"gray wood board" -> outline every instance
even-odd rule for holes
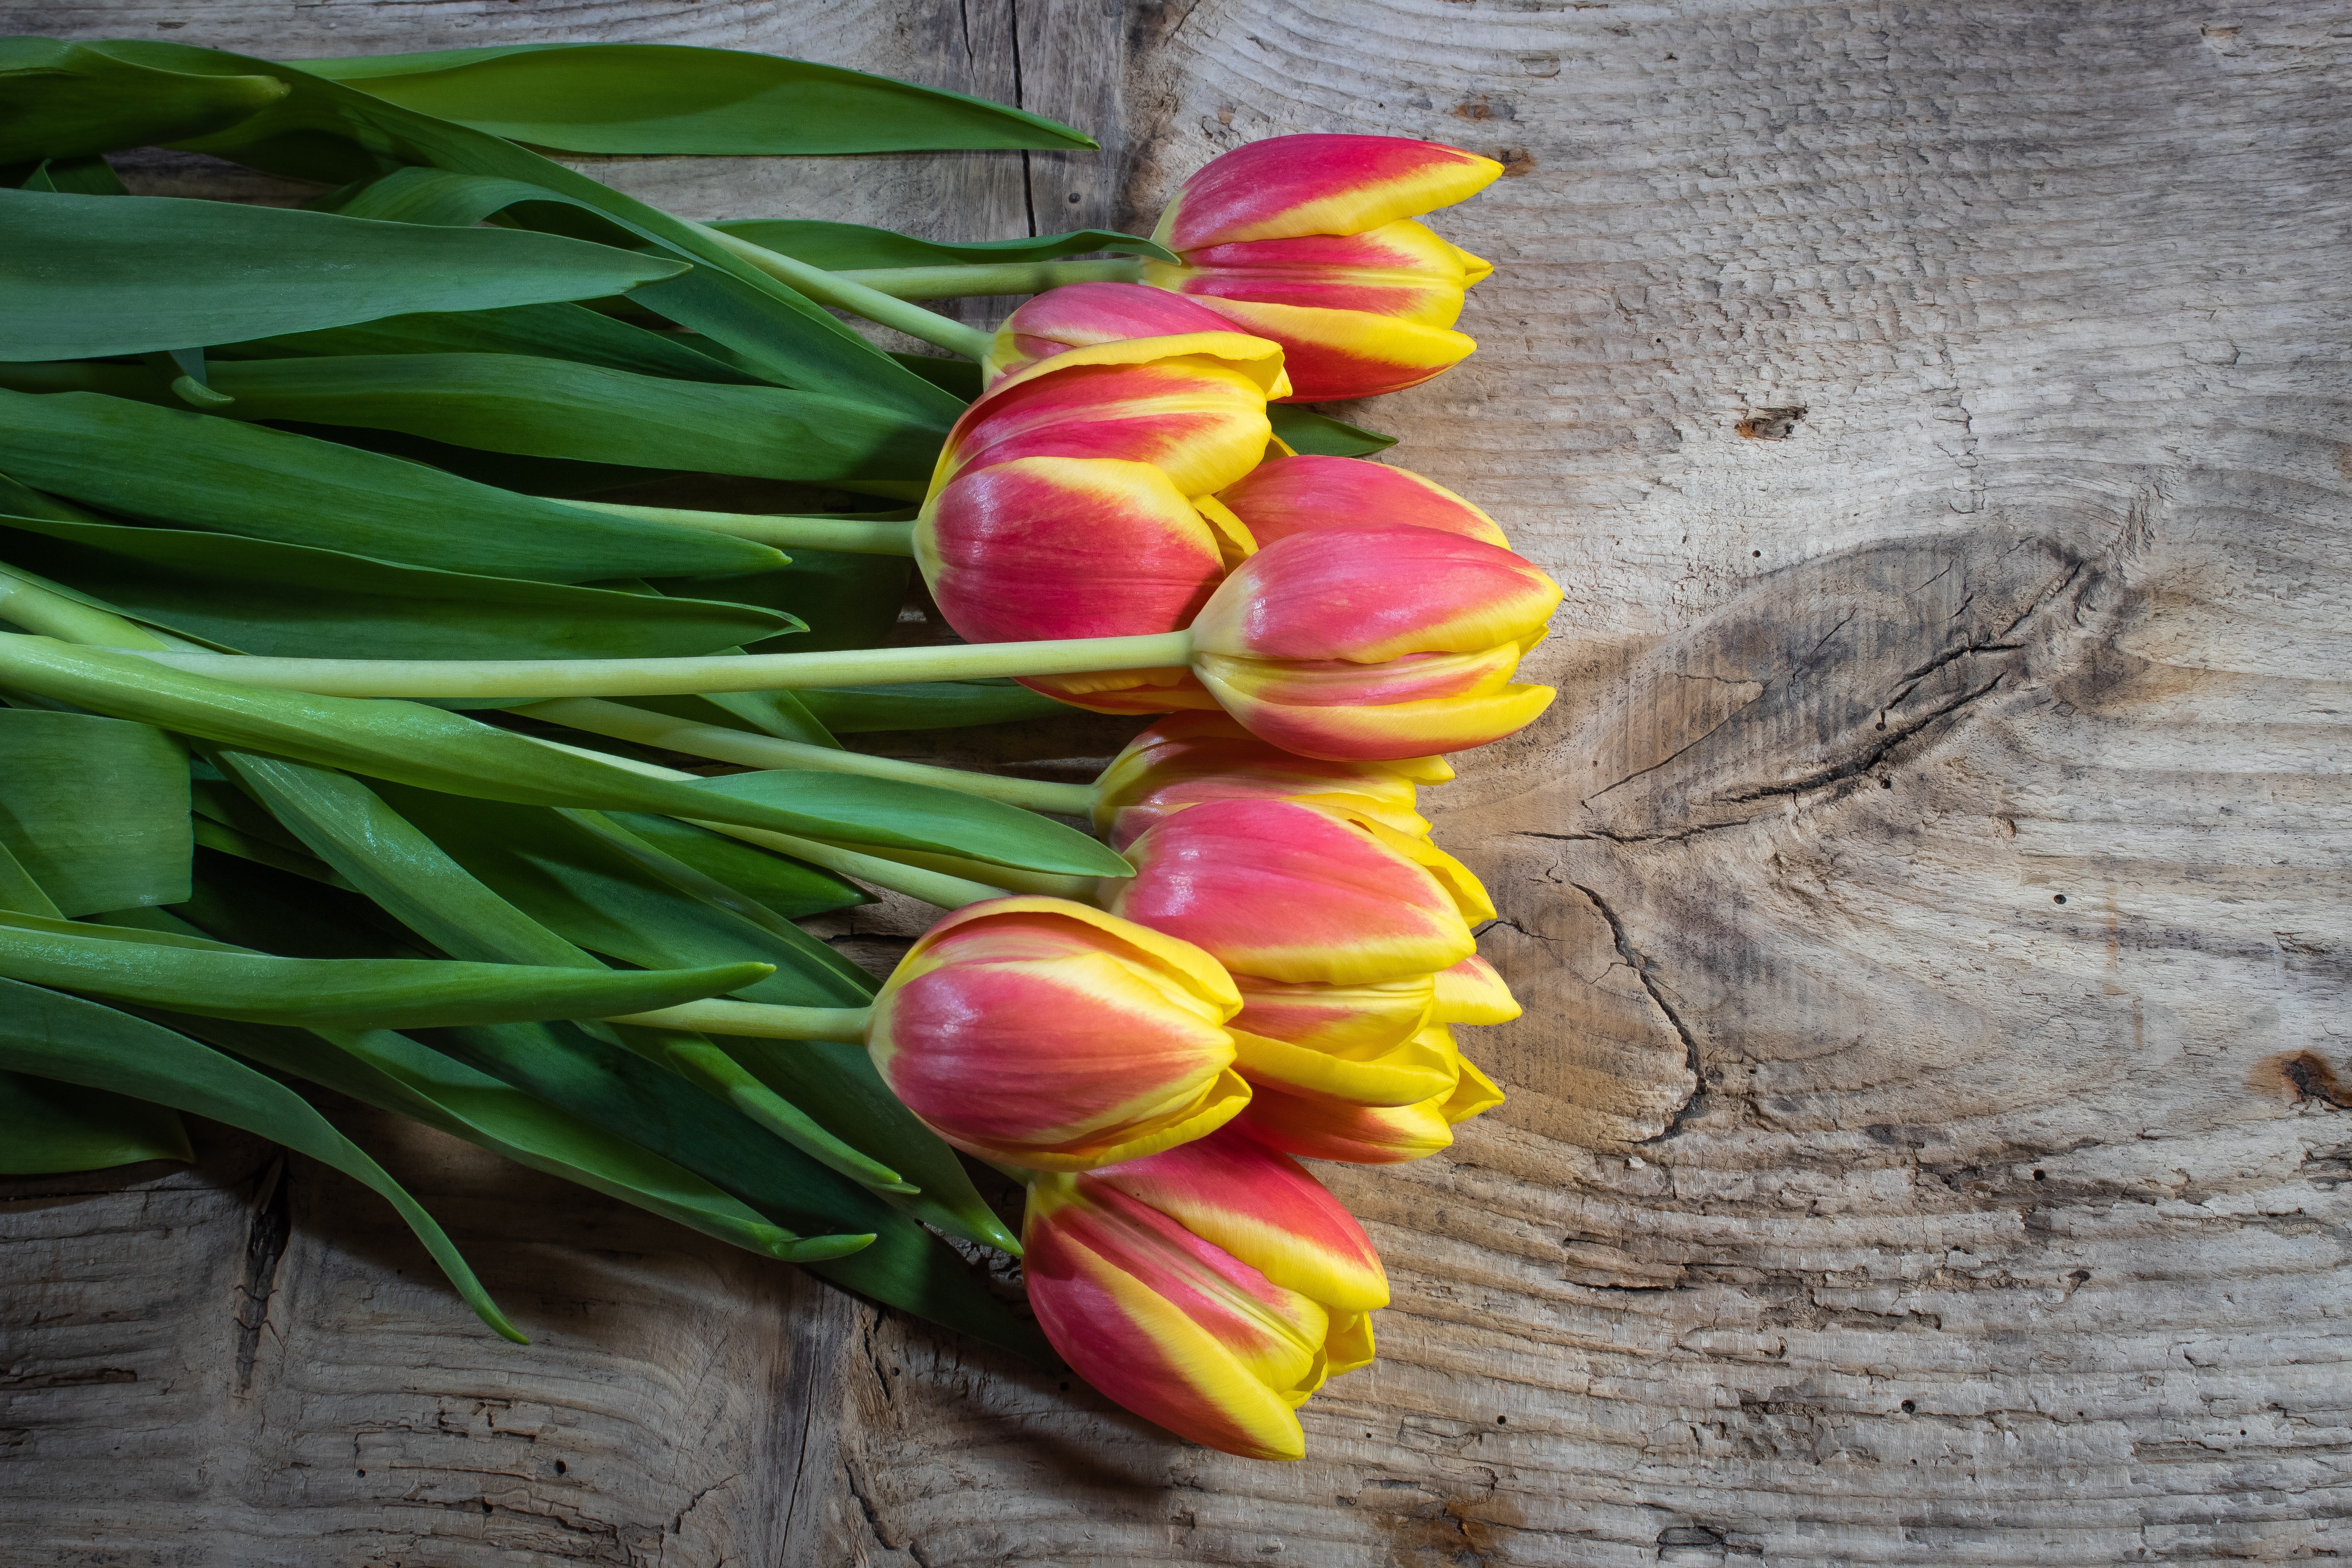
[[[439,1214],[536,1344],[513,1348],[479,1331],[380,1204],[330,1172],[214,1131],[196,1167],[10,1184],[0,1215],[0,1563],[881,1564],[2057,1564],[2302,1560],[2343,1554],[2352,1413],[2343,1327],[2352,1142],[2333,1075],[2352,1076],[2346,862],[2352,837],[2346,123],[2352,9],[2341,4],[1610,5],[1530,0],[619,4],[89,3],[14,9],[15,31],[171,37],[293,56],[593,37],[742,45],[1011,97],[1096,130],[1103,155],[580,163],[688,216],[832,216],[973,238],[1107,221],[1143,225],[1183,173],[1241,141],[1302,129],[1423,135],[1505,158],[1513,175],[1438,225],[1498,265],[1465,317],[1483,353],[1436,384],[1353,410],[1405,439],[1392,456],[1485,503],[1570,595],[1534,667],[1563,694],[1536,731],[1470,758],[1434,814],[1504,910],[1486,939],[1530,1014],[1470,1042],[1513,1095],[1444,1156],[1402,1169],[1325,1172],[1381,1245],[1395,1289],[1377,1363],[1307,1405],[1308,1461],[1255,1466],[1181,1445],[1055,1379],[418,1131],[360,1114],[351,1124]],[[1091,730],[990,741],[1000,759],[1084,755]],[[142,179],[269,197],[183,160]],[[903,910],[862,922],[883,955]]]

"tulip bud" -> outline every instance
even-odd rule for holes
[[[1318,530],[1268,544],[1231,572],[1193,622],[1193,672],[1223,710],[1258,737],[1303,756],[1328,759],[1392,759],[1465,749],[1502,738],[1533,721],[1555,695],[1549,688],[1509,684],[1519,657],[1539,638],[1562,593],[1548,575],[1522,558],[1482,541],[1419,526],[1370,526]]]
[[[1279,353],[1271,343],[1227,331],[1111,342],[1076,349],[1004,378],[964,413],[950,434],[915,531],[915,557],[946,620],[975,643],[1112,637],[1173,631],[1187,626],[1231,564],[1252,547],[1221,507],[1206,518],[1191,499],[1233,482],[1262,457],[1269,437],[1265,394],[1280,377]],[[1034,689],[1099,711],[1146,712],[1215,705],[1185,668],[1030,678]]]
[[[1296,402],[1346,399],[1398,390],[1431,378],[1475,351],[1475,342],[1453,329],[1468,289],[1493,269],[1412,218],[1474,195],[1503,172],[1499,163],[1437,144],[1398,138],[1320,134],[1278,137],[1245,145],[1213,160],[1187,180],[1163,215],[1153,237],[1181,255],[1181,263],[1144,262],[1143,281],[1195,299],[1245,331],[1283,344]]]
[[[1412,525],[1454,533],[1507,550],[1509,540],[1487,514],[1460,496],[1409,470],[1360,458],[1316,455],[1293,455],[1265,460],[1216,497],[1247,529],[1260,549],[1297,532],[1374,523]]]
[[[1234,325],[1215,311],[1165,290],[1133,283],[1097,281],[1062,286],[1035,296],[1015,310],[999,327],[982,365],[989,385],[1042,361],[1077,349],[1141,339],[1163,339],[1202,334],[1232,335]],[[1288,393],[1286,379],[1268,391],[1279,395]]]
[[[1232,1068],[1236,1047],[1224,1024],[1239,1008],[1239,994],[1217,962],[1191,943],[1065,900],[1020,896],[972,903],[933,926],[909,951],[877,997],[865,1037],[872,1061],[892,1091],[947,1142],[979,1157],[1040,1170],[1070,1171],[1139,1157],[1199,1137],[1229,1121],[1249,1100],[1249,1088]]]
[[[1426,835],[1429,824],[1415,810],[1416,784],[1443,783],[1454,775],[1444,760],[1433,756],[1386,762],[1334,762],[1299,757],[1257,739],[1219,712],[1172,715],[1138,735],[1097,780],[1093,821],[1115,847],[1123,847],[1139,833],[1171,812],[1211,800],[1249,798],[1295,799],[1340,806],[1407,834]]]
[[[1369,1314],[1390,1299],[1379,1258],[1355,1219],[1296,1162],[1252,1140],[1223,1131],[1150,1156],[1073,1175],[1042,1175],[1031,1184],[1023,1237],[1028,1295],[1043,1331],[1076,1372],[1121,1405],[1202,1445],[1247,1458],[1303,1458],[1304,1436],[1294,1411],[1329,1377],[1370,1363],[1374,1350]]]
[[[1279,800],[1228,800],[1195,805],[1164,818],[1128,846],[1135,876],[1102,884],[1108,908],[1123,917],[1195,943],[1231,970],[1277,982],[1350,984],[1435,973],[1475,953],[1468,921],[1492,912],[1474,878],[1434,847],[1353,814],[1318,805]]]

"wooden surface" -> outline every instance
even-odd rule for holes
[[[1484,351],[1438,384],[1360,409],[1406,440],[1394,456],[1486,503],[1570,592],[1538,668],[1563,697],[1537,731],[1471,759],[1435,814],[1506,911],[1486,941],[1531,1011],[1473,1044],[1513,1100],[1419,1166],[1327,1173],[1384,1250],[1397,1301],[1378,1319],[1381,1358],[1307,1406],[1308,1461],[1255,1466],[1190,1447],[997,1355],[426,1134],[362,1116],[354,1129],[438,1213],[536,1344],[509,1347],[477,1327],[380,1204],[330,1172],[213,1129],[197,1166],[11,1184],[0,1215],[0,1563],[31,1564],[2058,1564],[2332,1560],[2351,1550],[2346,1305],[2352,1061],[2352,811],[2345,132],[2352,11],[2340,3],[1897,5],[1524,0],[82,0],[9,12],[16,30],[167,37],[296,56],[575,37],[757,47],[1007,97],[1105,133],[1104,155],[601,163],[597,174],[693,216],[824,215],[979,238],[1107,221],[1143,226],[1176,177],[1238,141],[1301,129],[1425,135],[1506,157],[1514,174],[1440,224],[1498,266],[1465,319]],[[997,744],[1044,759],[1087,749],[1074,728]],[[145,187],[224,188],[216,172],[156,163]]]

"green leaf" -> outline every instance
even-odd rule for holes
[[[757,572],[782,563],[780,552],[724,535],[594,512],[481,485],[403,459],[231,420],[83,392],[40,395],[0,391],[0,468],[20,482],[127,516],[488,575],[572,583],[647,574],[664,576]]]
[[[96,1170],[154,1160],[192,1161],[194,1156],[180,1117],[170,1109],[100,1089],[0,1070],[0,1174],[32,1174]]]
[[[840,743],[806,710],[795,691],[780,689],[767,692],[714,693],[704,696],[659,696],[631,699],[631,704],[702,723],[838,749]],[[730,595],[741,580],[728,583]]]
[[[928,478],[947,429],[886,406],[774,386],[729,385],[665,379],[572,362],[506,354],[413,354],[250,361],[215,365],[213,386],[236,400],[226,412],[242,419],[286,419],[394,430],[466,447],[527,455],[803,480],[922,480]]]
[[[1271,404],[1266,410],[1275,436],[1301,454],[1362,457],[1396,445],[1397,437],[1372,431],[1290,404]]]
[[[1071,708],[1007,679],[979,679],[844,687],[803,691],[802,701],[835,733],[867,733],[884,731],[924,731],[1016,721],[1071,714]]]
[[[742,384],[758,379],[673,338],[575,304],[551,303],[458,312],[426,312],[390,317],[359,325],[268,337],[213,348],[215,359],[426,353],[509,353],[570,361],[675,379]]]
[[[775,966],[775,972],[735,994],[742,1000],[790,1006],[863,1006],[871,995],[859,973],[826,945],[783,921],[762,925],[687,891],[677,875],[664,876],[659,849],[640,843],[633,854],[593,831],[594,814],[553,813],[394,786],[383,789],[383,799],[501,899],[572,944],[640,968],[688,968],[752,961]]]
[[[336,551],[192,531],[62,522],[0,516],[0,559],[96,596],[121,614],[238,652],[299,657],[467,658],[486,658],[688,656],[710,653],[798,629],[791,616],[744,605],[615,592],[403,565]]]
[[[715,221],[710,226],[828,271],[1048,260],[1100,253],[1145,256],[1173,263],[1181,258],[1154,240],[1117,231],[1093,228],[1054,235],[975,242],[950,242],[922,239],[885,228],[822,220],[744,219]]]
[[[63,918],[55,903],[16,858],[4,840],[0,840],[0,910],[11,910],[53,918]]]
[[[304,1026],[396,1028],[632,1014],[739,990],[765,976],[761,964],[733,964],[685,972],[606,973],[523,965],[394,959],[301,959],[251,953],[194,939],[0,911],[0,975],[36,985],[95,994],[133,1003],[223,1017]]]
[[[829,871],[669,817],[631,813],[605,814],[607,821],[784,921],[872,903],[873,898],[856,883]],[[740,902],[728,905],[755,921],[757,915]]]
[[[518,1343],[526,1342],[503,1316],[439,1226],[387,1173],[292,1091],[232,1059],[160,1026],[88,1001],[0,978],[0,1068],[131,1095],[222,1121],[278,1142],[353,1176],[393,1204],[469,1306],[495,1331]]]
[[[894,353],[892,357],[908,369],[966,404],[977,399],[984,388],[983,368],[974,361],[936,355]]]
[[[247,750],[480,800],[644,813],[724,822],[803,837],[951,855],[1045,871],[1087,875],[1127,875],[1124,862],[1083,834],[1016,808],[927,786],[814,773],[743,773],[723,781],[675,782],[641,775],[594,757],[546,745],[439,709],[394,700],[331,698],[247,686],[187,673],[137,658],[19,635],[0,635],[0,684]]]
[[[438,1031],[425,1043],[577,1116],[621,1133],[730,1192],[779,1224],[806,1235],[833,1230],[874,1232],[874,1246],[842,1259],[805,1267],[842,1286],[1013,1351],[1046,1365],[1052,1355],[1033,1324],[1015,1317],[985,1289],[954,1252],[883,1199],[784,1143],[658,1067],[570,1025],[554,1024]]]
[[[661,45],[556,43],[300,61],[301,68],[418,110],[526,143],[583,153],[803,155],[985,149],[1093,150],[1098,144],[1080,132],[1045,118],[969,96],[847,69],[744,51]]]
[[[0,358],[34,361],[136,353],[328,328],[418,310],[461,310],[603,297],[677,275],[686,268],[678,261],[524,230],[425,226],[304,211],[168,197],[76,195],[0,190]]]
[[[671,1162],[393,1031],[307,1031],[166,1015],[170,1024],[224,1050],[434,1127],[526,1165],[614,1197],[736,1246],[787,1261],[820,1261],[860,1250],[872,1237],[836,1234],[802,1238]]]
[[[703,779],[688,788],[767,805],[799,815],[807,825],[790,831],[835,843],[953,856],[989,864],[1076,876],[1130,877],[1133,868],[1099,841],[1038,814],[954,791],[870,776],[795,770],[769,770]]]
[[[91,156],[44,160],[15,188],[88,195],[122,195],[130,193],[102,157]]]
[[[183,749],[162,731],[145,724],[91,715],[27,709],[0,709],[0,846],[66,915],[183,901],[189,894],[190,838],[188,764]]]
[[[885,645],[898,620],[913,572],[911,560],[904,558],[795,547],[789,564],[779,569],[731,577],[724,587],[730,599],[793,612],[808,628],[794,636],[789,647],[751,647],[747,651],[822,651]],[[666,591],[695,591],[690,582],[661,580],[656,584]],[[804,709],[812,693],[793,693]]]
[[[226,75],[211,71],[193,74],[131,63],[97,47],[34,37],[0,38],[0,163],[85,156],[219,132],[287,95],[289,84],[270,74]]]

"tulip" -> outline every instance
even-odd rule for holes
[[[1189,942],[1065,900],[1019,896],[971,904],[937,923],[916,942],[878,994],[864,1030],[870,1058],[892,1091],[947,1142],[978,1157],[1039,1170],[1073,1171],[1151,1154],[1202,1136],[1231,1120],[1249,1100],[1249,1089],[1232,1068],[1236,1047],[1225,1024],[1240,1007],[1240,996],[1218,963]]]
[[[1432,142],[1376,136],[1294,135],[1254,142],[1216,158],[1185,181],[1152,236],[1181,257],[1177,264],[1146,260],[1139,269],[1142,281],[1196,300],[1247,331],[1282,343],[1293,385],[1290,401],[1317,401],[1362,397],[1417,385],[1474,352],[1475,341],[1454,329],[1468,289],[1493,270],[1412,218],[1472,196],[1502,173],[1500,163]]]
[[[948,623],[972,642],[1118,637],[1174,631],[1191,623],[1248,541],[1221,530],[1189,500],[1231,484],[1261,458],[1271,435],[1265,413],[1267,390],[1281,384],[1279,353],[1270,344],[1223,330],[1192,335],[1108,341],[1071,350],[1003,378],[960,419],[945,445],[913,538],[916,558]],[[1155,669],[1080,673],[1031,680],[1037,690],[1099,710],[1148,712],[1214,704],[1181,664]]]
[[[1490,516],[1462,497],[1407,469],[1356,458],[1318,455],[1290,455],[1265,460],[1216,497],[1261,548],[1297,532],[1366,524],[1408,524],[1457,534],[1508,550],[1509,541]]]
[[[988,384],[1068,351],[1135,340],[1234,333],[1234,323],[1213,310],[1167,291],[1130,282],[1080,282],[1049,289],[1024,302],[1000,324],[982,364]],[[1288,392],[1286,379],[1280,384],[1281,395]]]
[[[1368,1363],[1374,1354],[1369,1314],[1389,1301],[1384,1271],[1360,1225],[1297,1162],[1244,1136],[1223,1131],[1150,1156],[1075,1174],[1043,1174],[1030,1184],[1024,1234],[1027,1290],[1042,1330],[1074,1369],[1119,1405],[1199,1444],[1247,1458],[1301,1458],[1305,1437],[1294,1411],[1329,1377]]]
[[[1337,762],[1302,758],[1257,739],[1222,713],[1192,712],[1170,716],[1143,731],[1118,754],[1092,786],[1087,805],[1097,827],[1117,847],[1123,847],[1146,828],[1171,812],[1211,800],[1246,798],[1294,799],[1332,805],[1359,813],[1401,832],[1425,836],[1430,825],[1415,809],[1416,785],[1446,782],[1454,772],[1441,757],[1430,756],[1387,762]]]
[[[1509,682],[1522,653],[1539,640],[1562,592],[1543,572],[1506,549],[1435,529],[1392,525],[1321,529],[1276,541],[1240,564],[1211,597],[1192,625],[1192,671],[1220,707],[1259,738],[1303,756],[1328,759],[1396,759],[1482,745],[1524,728],[1550,703],[1552,689]]]

